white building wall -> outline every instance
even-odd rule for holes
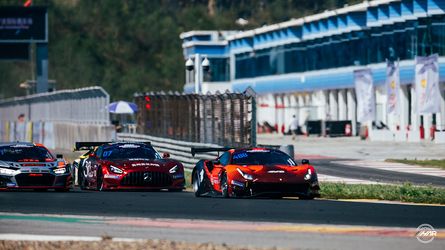
[[[346,91],[345,89],[342,89],[338,90],[338,119],[341,120],[347,120],[347,104]]]
[[[357,115],[357,107],[355,93],[354,89],[348,89],[346,90],[347,98],[347,120],[351,120],[352,126],[352,133],[354,136],[357,132],[357,128],[356,124],[357,122],[357,118],[356,113]]]
[[[329,93],[329,102],[328,115],[327,120],[331,120],[335,121],[338,120],[338,97],[337,90],[330,90]]]

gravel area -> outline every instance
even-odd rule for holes
[[[147,249],[166,250],[186,249],[195,250],[249,250],[264,249],[277,250],[283,248],[265,248],[243,247],[229,246],[224,244],[220,245],[208,243],[204,243],[200,244],[194,243],[179,242],[164,240],[152,240],[130,241],[114,241],[106,238],[101,241],[0,241],[0,249],[5,250],[39,250],[44,249],[59,250],[64,250],[68,249],[73,250],[115,250],[119,249],[132,250],[143,250]]]

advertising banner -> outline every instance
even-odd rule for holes
[[[399,66],[399,62],[389,62],[388,60],[387,64],[386,77],[387,100],[387,113],[390,114],[395,114],[395,115],[399,114],[399,101],[400,79]]]
[[[357,99],[357,120],[362,123],[364,122],[371,121],[375,119],[375,95],[374,91],[372,73],[370,69],[363,69],[359,70],[354,70],[354,80]]]
[[[417,104],[417,111],[419,115],[425,114],[440,113],[440,99],[441,101],[439,82],[439,73],[438,56],[439,55],[435,54],[430,56],[424,57],[418,56],[416,57],[415,76],[415,88]]]

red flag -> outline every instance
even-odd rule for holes
[[[30,7],[32,4],[32,0],[27,0],[24,4],[23,6],[26,7]]]

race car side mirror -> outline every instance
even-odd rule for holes
[[[301,163],[304,165],[305,165],[309,164],[309,160],[307,159],[303,159]]]
[[[164,159],[170,158],[170,154],[168,152],[164,152],[162,156]]]
[[[63,159],[63,154],[56,154],[56,158],[59,159]]]

